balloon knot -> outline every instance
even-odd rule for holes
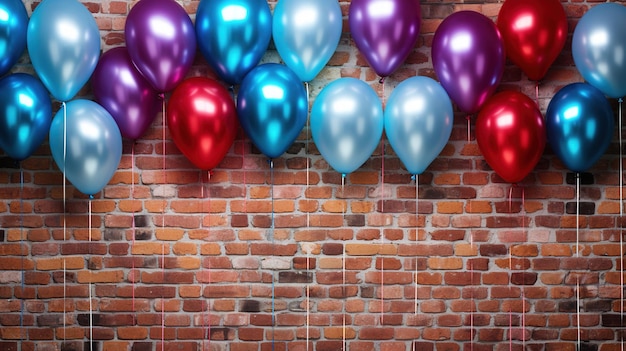
[[[20,161],[16,159],[12,160],[14,161],[14,168],[15,168],[19,169],[20,167]]]
[[[235,89],[234,85],[230,85],[228,88],[228,90],[232,93],[234,93]]]
[[[411,180],[414,181],[416,180],[416,175],[414,174],[412,175],[411,176]]]
[[[93,200],[94,199],[94,195],[92,194],[90,194],[89,197],[90,200]]]
[[[618,101],[620,103],[624,102],[623,101],[623,98],[619,98]]]
[[[158,95],[161,100],[165,100],[165,93],[159,93]]]
[[[469,115],[466,115],[466,120],[469,121],[471,120],[471,115],[467,114]]]
[[[385,80],[385,77],[381,77],[379,81],[380,84],[384,84]]]

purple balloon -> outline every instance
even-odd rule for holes
[[[365,57],[370,65],[379,76],[386,77],[393,73],[405,60],[413,49],[418,39],[421,19],[420,12],[420,0],[352,0],[349,10],[349,23],[352,36],[358,49]]]
[[[95,100],[109,112],[115,120],[123,136],[132,139],[139,139],[151,124],[158,113],[161,105],[158,93],[133,65],[126,47],[117,47],[108,51],[101,56],[92,77],[92,86]]]
[[[469,114],[476,113],[495,91],[500,82],[503,72],[506,58],[503,40],[495,23],[490,19],[480,13],[472,11],[460,11],[448,16],[440,25],[434,35],[432,46],[432,55],[433,67],[442,85],[450,97],[458,106],[461,110]]]
[[[129,54],[134,64],[158,92],[167,92],[172,90],[184,79],[194,60],[196,49],[196,39],[194,25],[183,7],[173,0],[141,0],[132,8],[127,17],[125,28],[125,36]]]

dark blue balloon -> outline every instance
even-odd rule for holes
[[[284,153],[297,137],[306,123],[308,110],[306,91],[298,76],[286,66],[272,63],[256,66],[244,79],[240,88],[237,100],[237,110],[240,123],[245,132],[259,150],[270,158],[276,158]]]
[[[196,35],[200,51],[209,64],[222,80],[230,84],[240,84],[247,73],[251,71],[259,62],[267,50],[272,34],[272,17],[270,9],[266,0],[201,0],[198,6],[195,23]]]
[[[583,172],[593,166],[604,153],[610,144],[614,130],[614,121],[612,108],[603,93],[598,89],[586,83],[574,83],[564,87],[552,98],[546,113],[546,126],[549,144],[555,153],[568,169],[575,172]]]
[[[4,0],[0,2],[0,76],[8,72],[24,52],[27,45],[27,31],[29,18],[26,10],[21,0]]]
[[[52,111],[50,98],[46,89],[40,81],[34,77],[23,73],[15,73],[0,80],[0,146],[11,158],[20,161],[29,157],[40,145],[48,135],[52,119]]]

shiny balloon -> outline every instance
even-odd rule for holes
[[[572,40],[572,52],[575,64],[578,70],[587,82],[600,90],[606,95],[613,98],[621,98],[626,96],[626,35],[626,6],[616,3],[604,3],[593,7],[584,14],[575,28]]]
[[[160,110],[161,104],[158,94],[147,80],[138,71],[131,60],[126,47],[115,47],[102,55],[93,74],[92,81],[93,92],[96,101],[110,113],[115,120],[123,137],[134,139],[140,138],[149,127]]]
[[[21,0],[4,0],[0,2],[0,14],[4,14],[0,20],[0,77],[8,72],[23,54],[26,48],[27,42],[28,14],[24,5]]]
[[[369,64],[380,77],[390,76],[404,62],[415,46],[419,35],[421,20],[420,0],[352,0],[349,9],[349,24],[351,34],[359,51],[364,55]]]
[[[136,67],[151,84],[155,90],[162,93],[171,91],[184,79],[194,61],[196,50],[196,38],[193,23],[183,7],[173,0],[141,0],[131,9],[127,17],[125,27],[125,36],[129,54]]]
[[[173,141],[181,152],[197,167],[203,170],[211,170],[218,166],[232,145],[237,134],[238,127],[236,109],[234,102],[229,91],[214,80],[202,77],[194,77],[183,81],[173,92],[168,103],[167,117],[168,125]]]
[[[564,47],[568,33],[568,25],[566,13],[559,0],[506,0],[500,10],[497,21],[497,25],[502,35],[505,45],[507,56],[518,66],[522,69],[529,79],[537,81],[543,78]]]
[[[277,50],[285,64],[293,70],[303,82],[308,82],[315,78],[328,62],[337,48],[342,31],[342,15],[339,3],[335,0],[280,0],[274,9],[272,30],[274,42]]]
[[[387,102],[384,113],[384,130],[390,144],[411,175],[422,174],[429,165],[439,154],[448,142],[453,127],[453,108],[449,97],[441,85],[429,77],[412,77],[397,85],[391,94]]]
[[[503,74],[506,59],[504,45],[502,38],[494,22],[482,14],[474,11],[460,11],[447,16],[436,30],[432,45],[432,55],[433,67],[441,83],[448,94],[461,110],[469,114],[477,112],[498,87]]]
[[[569,170],[576,172],[584,172],[596,163],[604,153],[610,144],[614,130],[614,118],[611,106],[606,98],[600,90],[587,83],[574,83],[566,86],[557,92],[550,102],[546,114],[546,125],[548,141],[552,149]]]
[[[20,161],[26,159],[38,148],[48,135],[52,118],[52,110],[50,98],[48,92],[39,80],[30,75],[22,73],[16,73],[5,77],[0,80],[0,125],[0,149],[4,150],[7,155],[16,160]]]
[[[384,125],[382,104],[376,92],[363,81],[353,78],[340,78],[327,85],[316,98],[312,108],[310,125],[313,141],[321,154],[331,167],[344,176],[358,169],[372,154],[381,141]]]
[[[27,34],[27,46],[32,64],[37,74],[54,98],[60,101],[68,101],[74,97],[90,78],[97,64],[100,54],[100,33],[96,22],[90,11],[81,3],[75,0],[45,0],[36,7],[29,22]]]
[[[267,0],[201,0],[197,10],[195,28],[200,51],[211,67],[221,79],[231,85],[240,84],[244,78],[259,62],[267,50],[272,34],[272,16]]]
[[[237,100],[237,109],[239,121],[245,132],[259,150],[271,159],[278,157],[283,154],[298,136],[306,123],[308,108],[305,88],[295,73],[284,65],[269,63],[258,66],[248,73],[241,84]]]
[[[118,168],[122,153],[122,139],[121,134],[112,116],[101,106],[90,100],[76,99],[66,104],[66,120],[64,120],[63,108],[57,112],[52,122],[49,135],[50,147],[54,161],[67,178],[78,190],[87,195],[94,195],[104,188],[110,180]],[[66,146],[64,158],[64,143]]]
[[[542,156],[546,142],[546,130],[543,117],[535,102],[524,94],[516,91],[505,91],[494,95],[488,100],[479,113],[476,122],[476,139],[479,147],[486,161],[501,178],[510,183],[516,183],[524,179],[534,168]]]

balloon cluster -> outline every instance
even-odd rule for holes
[[[82,192],[91,196],[103,188],[116,170],[121,157],[121,138],[139,139],[148,129],[162,106],[174,143],[195,166],[206,171],[217,167],[232,145],[239,124],[258,149],[269,158],[277,158],[288,149],[306,124],[309,104],[305,85],[316,77],[334,54],[342,34],[342,12],[337,0],[278,0],[273,15],[266,0],[200,0],[194,24],[184,8],[174,0],[141,0],[130,9],[125,26],[126,47],[113,48],[100,56],[100,34],[92,14],[77,0],[44,0],[29,18],[20,0],[5,0],[0,7],[11,19],[0,23],[0,75],[8,73],[27,47],[38,79],[26,74],[12,74],[0,80],[0,148],[17,161],[28,158],[49,134],[52,157],[70,181]],[[410,174],[422,174],[446,145],[452,131],[453,103],[467,115],[476,114],[476,140],[488,164],[507,182],[519,182],[530,173],[542,155],[546,141],[569,169],[579,172],[590,168],[605,151],[613,131],[612,112],[605,96],[621,99],[626,93],[626,39],[620,33],[626,31],[626,6],[608,3],[595,6],[582,17],[571,40],[574,62],[587,82],[567,85],[551,101],[544,120],[537,105],[521,92],[495,93],[502,77],[507,56],[534,82],[543,79],[565,45],[568,19],[559,0],[505,0],[496,22],[475,11],[459,11],[447,17],[436,30],[432,44],[432,65],[440,83],[425,77],[412,77],[398,84],[384,107],[373,88],[355,78],[342,78],[328,84],[318,95],[311,109],[312,140],[331,167],[344,175],[356,170],[369,158],[385,132],[390,144]],[[420,0],[352,0],[348,13],[351,38],[372,69],[382,78],[390,75],[407,59],[418,41],[421,22]],[[186,78],[198,51],[230,91],[216,80],[198,77]],[[284,64],[260,63],[272,38]],[[95,102],[74,98],[91,77]],[[64,104],[52,119],[50,95]],[[172,94],[166,111],[166,94]],[[235,85],[240,86],[235,100]]]

